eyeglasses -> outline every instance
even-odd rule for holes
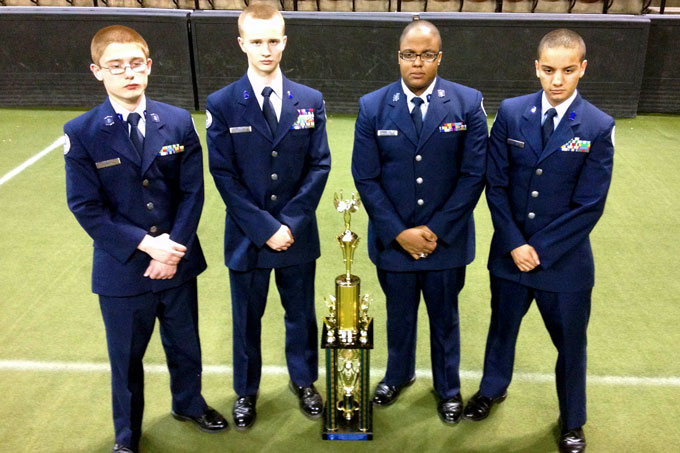
[[[137,62],[133,62],[126,65],[122,65],[114,64],[109,67],[105,67],[101,66],[101,69],[105,69],[109,71],[113,75],[120,75],[124,74],[127,68],[136,73],[141,73],[145,71],[147,67],[147,62],[143,61],[139,61]]]
[[[410,51],[401,52],[400,50],[399,55],[402,60],[410,62],[414,62],[419,56],[423,62],[432,62],[436,60],[441,52],[433,52],[429,51],[421,53],[417,53]]]

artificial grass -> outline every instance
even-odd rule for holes
[[[675,377],[675,384],[667,386],[589,383],[589,416],[586,433],[591,451],[667,451],[680,443],[680,398],[678,349],[680,345],[680,284],[676,263],[680,250],[680,181],[675,175],[680,166],[680,116],[644,115],[617,121],[614,177],[605,214],[592,235],[597,270],[589,335],[589,376]],[[67,210],[64,191],[63,159],[59,148],[1,187],[0,259],[0,359],[107,363],[104,331],[96,296],[90,293],[91,241]],[[321,423],[308,421],[299,412],[284,374],[264,374],[258,404],[258,421],[250,432],[207,435],[171,418],[167,374],[147,374],[147,402],[142,449],[147,452],[249,451],[442,450],[490,452],[505,451],[556,451],[553,431],[558,409],[553,382],[515,380],[509,390],[510,396],[489,420],[478,424],[464,423],[454,427],[444,426],[437,418],[430,380],[421,376],[395,406],[374,412],[375,440],[367,443],[325,442],[320,439]],[[5,392],[0,409],[0,451],[109,451],[113,443],[108,373],[102,372],[32,372],[0,369],[0,386]],[[224,206],[207,171],[207,153],[205,149],[206,200],[199,230],[209,267],[199,279],[200,324],[204,365],[231,365],[231,322],[227,274],[222,255]],[[332,207],[333,192],[342,188],[347,196],[353,189],[350,167],[354,117],[341,115],[329,117],[328,130],[333,160],[331,174],[318,211],[323,256],[317,261],[317,318],[326,314],[323,298],[334,291],[334,277],[343,271],[342,258],[334,237],[343,229],[342,218]],[[483,197],[474,213],[477,224],[477,259],[468,267],[466,285],[460,297],[462,371],[481,371],[489,314],[488,274],[485,268],[492,227]],[[80,113],[67,111],[2,109],[4,150],[0,155],[0,177],[61,136],[62,123]],[[384,300],[366,250],[366,216],[364,210],[353,217],[352,228],[362,237],[352,270],[362,278],[362,293],[370,293],[374,300],[371,310],[376,325],[372,383],[376,383],[386,363]],[[516,372],[552,374],[556,354],[535,307],[525,318],[517,347]],[[262,340],[264,364],[283,367],[283,312],[273,283],[265,316]],[[210,404],[229,415],[233,398],[230,373],[204,375],[204,394]],[[417,368],[426,370],[430,368],[427,316],[424,308],[420,311]],[[155,333],[144,360],[149,364],[164,364],[164,354]],[[468,373],[462,382],[464,399],[476,392],[478,375]],[[204,114],[193,114],[204,144]]]

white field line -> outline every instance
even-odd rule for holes
[[[30,158],[17,167],[12,170],[0,178],[0,186],[14,177],[20,173],[28,167],[36,162],[42,158],[50,152],[58,147],[63,145],[64,141],[64,137],[62,136],[57,139],[50,145],[46,148]]]
[[[108,373],[110,369],[109,363],[66,362],[15,360],[0,360],[0,371],[43,372],[98,373]],[[666,387],[680,387],[680,377],[669,376],[663,377],[613,376],[606,376],[588,375],[588,384],[595,385],[625,386]],[[513,376],[513,381],[529,383],[554,383],[554,374],[517,372]],[[232,374],[232,367],[227,365],[203,365],[203,375],[227,375]],[[285,366],[263,366],[262,374],[272,376],[286,376],[288,372]],[[167,373],[167,366],[163,364],[145,364],[145,372],[153,374]],[[460,370],[462,380],[479,380],[482,374],[480,371]],[[421,379],[431,379],[431,371],[426,369],[417,369],[416,376]],[[373,367],[371,371],[371,377],[381,379],[386,371],[382,368]],[[319,373],[325,376],[325,368],[320,368]]]

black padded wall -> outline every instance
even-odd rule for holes
[[[171,103],[190,109],[195,109],[186,15],[191,11],[165,10],[146,11],[139,9],[111,8],[102,9],[88,8],[19,8],[3,7],[0,16],[2,43],[0,47],[0,106],[68,106],[89,107],[101,103],[106,95],[103,85],[95,79],[90,70],[90,42],[95,32],[106,25],[121,24],[128,25],[142,34],[149,45],[153,64],[148,90],[149,96],[157,100]]]
[[[101,27],[116,23],[127,24],[138,30],[149,42],[154,63],[148,92],[151,97],[190,109],[204,109],[206,95],[243,76],[248,64],[236,41],[238,11],[202,11],[123,8],[28,8],[2,7],[0,21],[3,32],[0,50],[0,106],[69,106],[88,107],[101,102],[106,92],[89,71],[89,45],[92,35]],[[680,16],[655,16],[475,13],[424,13],[420,16],[436,23],[442,32],[444,57],[440,71],[440,76],[477,88],[483,92],[487,109],[491,114],[503,98],[536,91],[540,88],[534,69],[535,50],[541,35],[554,28],[567,26],[582,34],[587,42],[589,66],[579,88],[585,97],[615,117],[633,117],[637,111],[662,112],[680,112],[680,50],[677,41],[680,31]],[[284,12],[287,24],[288,45],[283,58],[282,69],[289,78],[316,88],[324,93],[329,113],[356,113],[358,97],[397,79],[399,75],[397,60],[398,38],[402,29],[414,16],[409,13],[330,13]]]
[[[651,23],[650,35],[642,86],[642,91],[638,111],[643,112],[655,112],[680,113],[680,15],[671,16],[661,15],[650,15]]]
[[[471,14],[429,13],[420,15],[438,25],[442,35],[444,56],[439,72],[442,77],[480,89],[484,95],[487,108],[494,112],[502,99],[535,91],[540,88],[534,69],[536,47],[542,35],[554,28],[567,27],[579,32],[587,42],[589,64],[580,88],[585,97],[612,115],[622,117],[636,116],[649,30],[649,20],[643,17],[592,15],[565,15]],[[329,112],[356,113],[359,96],[398,79],[398,39],[402,29],[412,18],[412,14],[285,13],[288,41],[282,64],[283,72],[290,78],[318,89],[324,93]],[[197,12],[192,15],[197,71],[199,106],[204,109],[207,94],[242,76],[247,67],[246,58],[237,45],[237,12]]]
[[[401,30],[411,19],[410,15],[387,14],[307,13],[290,13],[284,13],[288,40],[281,64],[282,71],[288,78],[320,90],[324,95],[328,111],[338,113],[356,113],[359,96],[374,90],[399,77],[397,62],[398,37]],[[247,58],[238,45],[237,12],[195,12],[191,17],[196,59],[196,74],[200,107],[205,109],[205,101],[208,94],[243,76],[247,68]]]
[[[644,17],[605,15],[538,14],[510,14],[459,15],[450,18],[443,15],[421,15],[438,25],[442,34],[444,53],[440,74],[444,77],[476,88],[482,91],[488,111],[496,111],[500,101],[508,97],[530,93],[540,89],[540,83],[536,76],[535,63],[537,46],[542,36],[555,28],[569,28],[579,33],[586,43],[588,64],[584,78],[579,82],[579,90],[585,98],[613,116],[622,117],[635,117],[644,67],[650,21]]]

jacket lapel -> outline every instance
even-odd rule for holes
[[[239,93],[238,103],[241,109],[240,116],[254,129],[269,140],[273,140],[271,132],[251,86],[246,74],[240,81],[236,91]]]
[[[391,107],[391,111],[389,113],[389,118],[396,124],[399,129],[414,145],[418,146],[418,137],[415,129],[415,125],[409,111],[407,104],[407,99],[401,87],[401,83],[398,82],[392,85],[392,89],[388,93],[389,101],[387,105]]]
[[[564,144],[576,135],[575,132],[576,126],[580,125],[581,109],[581,98],[578,94],[567,110],[564,116],[551,136],[545,148],[539,158],[538,162],[542,161],[555,152]]]
[[[537,157],[541,155],[542,149],[541,114],[541,91],[539,91],[534,98],[532,102],[528,105],[523,114],[520,126],[520,130],[526,143],[530,147]]]
[[[143,176],[148,170],[160,150],[168,141],[169,137],[166,137],[164,126],[164,120],[162,115],[158,111],[156,103],[147,98],[146,132],[145,136],[141,170]]]
[[[419,143],[421,147],[438,128],[446,116],[446,103],[450,102],[450,99],[444,91],[441,98],[438,93],[439,79],[438,80],[431,96],[420,137]]]
[[[117,153],[139,166],[141,166],[141,159],[129,138],[129,133],[127,124],[119,119],[108,98],[101,107],[102,114],[100,120],[101,121],[100,132],[108,137],[100,142],[105,143]]]
[[[296,122],[299,115],[298,108],[299,102],[291,88],[289,80],[283,75],[283,92],[281,93],[282,101],[282,106],[281,113],[273,145],[275,148],[278,144],[288,132],[293,124]]]

